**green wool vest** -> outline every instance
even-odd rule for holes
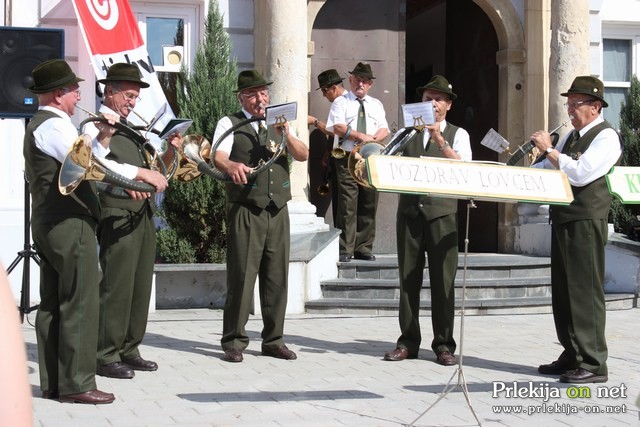
[[[574,198],[571,204],[567,206],[555,205],[550,208],[550,218],[553,223],[560,224],[572,221],[586,219],[607,219],[612,196],[609,192],[605,177],[605,175],[582,187],[571,186]],[[572,144],[565,144],[562,151],[563,154],[571,155],[574,159],[587,150],[597,135],[603,130],[608,128],[612,128],[610,124],[605,121],[595,126],[591,129],[577,141]],[[616,165],[620,164],[622,155],[617,161]]]
[[[34,131],[47,120],[60,117],[54,113],[44,110],[39,110],[30,120],[25,133],[23,151],[25,162],[25,171],[29,184],[29,188],[32,198],[32,217],[40,221],[53,222],[72,216],[90,216],[96,219],[100,219],[100,204],[96,193],[95,182],[91,181],[82,181],[71,195],[65,196],[61,194],[58,188],[59,175],[61,163],[43,152],[35,145]]]
[[[246,185],[238,185],[231,182],[226,184],[227,196],[228,203],[243,203],[261,208],[265,208],[273,202],[277,208],[282,208],[291,198],[288,156],[281,156],[266,170],[249,180]],[[260,141],[256,132],[250,124],[245,124],[234,131],[233,138],[233,146],[229,157],[231,161],[243,163],[254,168],[260,160],[268,161],[273,153],[267,149],[266,141]],[[229,116],[233,126],[247,118],[240,112]],[[267,140],[273,140],[279,143],[280,139],[270,125]]]
[[[431,197],[423,195],[407,194],[400,194],[398,205],[398,212],[410,217],[414,218],[420,213],[428,220],[430,220],[457,212],[458,203],[457,199]],[[445,157],[442,151],[438,150],[436,142],[428,142],[426,151],[423,145],[423,133],[417,133],[408,144],[403,153],[403,156],[414,157],[426,156],[443,158]],[[447,122],[443,135],[446,141],[453,145],[456,132],[460,128]]]
[[[117,131],[113,136],[109,145],[110,152],[106,157],[119,163],[129,164],[138,167],[150,169],[146,156],[145,151],[141,146],[124,133]],[[154,193],[147,200],[134,200],[130,198],[122,198],[114,197],[107,192],[100,192],[100,199],[103,206],[123,209],[134,212],[140,211],[146,202],[149,204],[153,212],[156,209]]]

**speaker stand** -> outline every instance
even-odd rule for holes
[[[24,179],[24,243],[23,250],[19,251],[17,256],[7,269],[8,276],[22,260],[23,262],[23,272],[20,304],[18,307],[20,314],[21,323],[23,323],[25,315],[37,309],[38,305],[30,307],[30,260],[33,259],[40,266],[40,258],[33,249],[30,236],[30,195],[28,181],[25,172]],[[25,131],[29,120],[27,117],[25,120]]]
[[[467,206],[467,212],[465,237],[464,241],[465,245],[463,279],[463,283],[461,309],[460,344],[458,362],[458,366],[441,393],[437,400],[407,426],[412,426],[430,410],[434,407],[456,387],[460,387],[464,394],[466,402],[478,425],[481,426],[481,423],[472,406],[470,400],[468,389],[464,375],[463,368],[464,325],[465,311],[466,284],[467,266],[467,262],[469,238],[469,224],[470,208],[477,208],[473,200],[469,200]],[[457,374],[457,384],[451,385],[452,381]]]

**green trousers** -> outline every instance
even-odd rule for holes
[[[95,375],[96,367],[95,358],[97,343],[99,299],[98,290],[99,281],[97,247],[95,233],[96,221],[88,217],[73,217],[53,223],[40,222],[35,217],[32,224],[33,239],[41,260],[40,267],[40,303],[36,317],[36,335],[38,347],[40,383],[42,391],[57,392],[61,395],[80,393],[96,389]]]
[[[104,364],[133,358],[140,356],[139,347],[146,332],[156,250],[156,233],[151,211],[146,203],[138,213],[118,208],[103,208],[98,233],[100,245],[100,262],[103,272],[103,276],[100,286],[100,314],[97,364]]]
[[[339,252],[353,255],[354,253],[371,254],[373,249],[376,227],[375,219],[378,201],[378,194],[375,190],[361,186],[353,179],[348,170],[348,157],[341,159],[334,159],[336,186],[337,193],[336,200],[337,204],[335,212],[334,226],[342,231],[339,240]]]
[[[290,229],[288,209],[286,205],[280,209],[262,209],[234,202],[229,208],[227,220],[228,233],[227,246],[227,292],[223,316],[223,333],[221,344],[223,350],[235,349],[244,350],[250,341],[245,329],[252,306],[255,283],[258,277],[260,302],[263,321],[262,346],[275,348],[284,345],[283,332],[287,301],[289,256],[290,246]]]
[[[551,265],[553,317],[558,338],[564,349],[564,355],[581,367],[598,375],[607,375],[607,367],[606,363],[608,352],[605,336],[606,313],[604,293],[605,247],[608,235],[607,220],[580,220],[552,226]]]
[[[410,353],[417,354],[421,343],[421,334],[419,322],[420,298],[423,282],[423,274],[425,266],[425,251],[427,255],[431,297],[433,340],[431,346],[433,351],[437,354],[443,351],[455,352],[456,343],[453,337],[455,298],[454,284],[458,265],[458,240],[456,214],[447,215],[429,221],[421,214],[411,218],[399,212],[397,216],[396,227],[400,281],[399,319],[401,334],[397,342],[397,347],[406,348]]]

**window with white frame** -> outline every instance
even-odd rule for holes
[[[163,3],[146,2],[141,4],[132,3],[132,7],[137,18],[139,27],[152,63],[167,99],[174,112],[177,112],[176,91],[177,74],[183,65],[189,68],[190,62],[197,48],[199,37],[201,19],[200,2],[192,4],[183,4],[187,2]]]
[[[619,128],[619,117],[622,106],[625,102],[625,98],[629,88],[633,70],[633,49],[632,40],[627,38],[603,38],[603,82],[605,86],[605,100],[610,106],[603,110],[603,116],[608,121],[617,129]]]

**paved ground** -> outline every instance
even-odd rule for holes
[[[221,361],[220,337],[222,319],[220,310],[161,310],[151,315],[146,339],[142,348],[143,356],[161,364],[155,373],[139,372],[133,380],[120,380],[98,377],[98,388],[115,393],[117,399],[113,404],[100,406],[57,403],[40,398],[34,329],[26,321],[23,326],[28,351],[30,376],[34,397],[35,425],[56,426],[360,426],[436,425],[461,426],[477,425],[471,407],[483,426],[559,425],[568,426],[640,426],[639,410],[635,403],[640,393],[640,309],[608,312],[609,383],[580,388],[558,383],[556,377],[537,374],[537,364],[554,360],[560,352],[550,314],[531,315],[465,316],[465,332],[463,368],[438,366],[429,347],[431,337],[429,317],[422,318],[424,341],[419,360],[388,362],[381,359],[384,352],[393,349],[398,333],[397,317],[393,316],[364,316],[302,315],[288,317],[285,329],[288,346],[298,353],[298,361],[285,361],[259,356],[261,319],[252,318],[247,326],[252,338],[243,363],[232,364]],[[439,401],[439,396],[451,379],[452,390]],[[507,410],[536,412],[530,415],[498,412]],[[465,400],[462,384],[468,385],[470,405]],[[458,316],[455,336],[460,337],[460,320]]]

